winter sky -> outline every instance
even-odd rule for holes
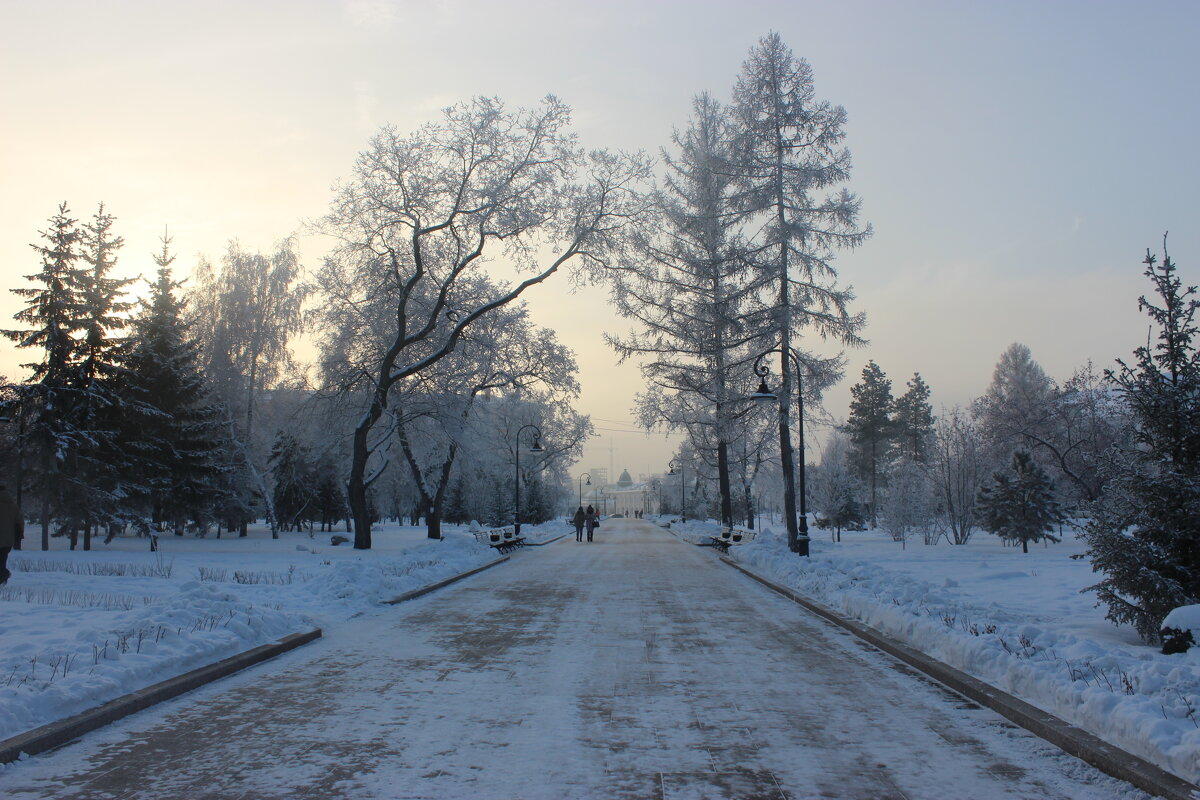
[[[868,316],[870,346],[851,353],[846,380],[827,394],[828,411],[840,419],[866,359],[874,358],[900,389],[915,370],[933,386],[935,406],[967,402],[984,390],[999,354],[1013,341],[1024,342],[1051,375],[1062,380],[1090,357],[1103,367],[1145,341],[1147,327],[1136,300],[1147,288],[1138,265],[1147,247],[1159,252],[1163,231],[1185,281],[1200,283],[1200,178],[1197,37],[1200,33],[1200,2],[1063,0],[1054,2],[806,2],[799,0],[707,0],[451,2],[369,0],[252,2],[0,1],[0,289],[21,285],[38,263],[28,246],[63,199],[84,219],[104,200],[127,241],[120,262],[125,275],[150,274],[158,237],[169,224],[182,275],[201,253],[217,259],[230,237],[263,250],[324,212],[332,182],[345,175],[372,132],[385,122],[410,131],[452,102],[485,93],[525,106],[552,92],[572,105],[583,145],[657,152],[687,120],[692,95],[704,89],[725,100],[748,49],[772,29],[813,66],[818,97],[846,106],[856,190],[876,236],[837,263]],[[664,469],[669,449],[661,438],[604,430],[633,428],[630,408],[643,383],[634,365],[616,367],[600,333],[625,329],[599,288],[573,294],[562,279],[527,296],[537,318],[577,351],[582,368],[582,410],[601,428],[577,470],[612,464],[636,474]],[[24,355],[0,343],[0,372],[15,380]],[[318,237],[301,235],[302,252],[313,265],[324,247]],[[10,320],[20,301],[3,291],[0,318]]]

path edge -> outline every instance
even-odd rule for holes
[[[971,700],[992,710],[1014,723],[1114,778],[1125,781],[1148,793],[1171,800],[1199,800],[1200,787],[1022,700],[909,646],[893,640],[867,625],[841,616],[829,608],[748,569],[727,556],[721,556],[721,560],[757,582],[889,654]]]
[[[272,643],[264,644],[222,660],[122,696],[89,710],[0,741],[0,765],[19,760],[22,754],[35,755],[68,743],[85,734],[159,703],[176,697],[206,684],[278,656],[321,637],[321,628],[286,636]]]
[[[422,596],[510,560],[511,556],[505,556],[501,558],[433,584],[410,591],[388,600],[382,601],[386,604],[393,605],[402,603]]]

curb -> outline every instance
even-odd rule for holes
[[[832,610],[745,568],[728,557],[722,556],[721,560],[757,582],[800,605],[813,613],[846,630],[971,700],[984,706],[1107,774],[1127,782],[1148,793],[1171,800],[1197,800],[1200,796],[1200,788],[1063,720],[908,646],[892,640],[866,625],[840,616]]]
[[[393,605],[402,603],[422,596],[510,560],[511,556],[505,556],[501,558],[460,574],[451,577],[440,582],[407,592],[389,600],[382,602]]]
[[[35,755],[68,743],[85,734],[156,704],[173,698],[204,685],[285,653],[320,637],[322,633],[320,628],[301,633],[292,634],[269,644],[263,645],[120,697],[84,712],[40,727],[0,742],[0,764],[18,760],[22,754]]]
[[[570,533],[563,534],[542,542],[537,542],[527,543],[526,546],[535,547],[545,546],[553,543],[567,537],[574,532],[568,532]]]

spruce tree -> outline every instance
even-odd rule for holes
[[[304,521],[311,518],[314,510],[314,482],[310,450],[291,432],[281,429],[277,434],[268,461],[274,483],[273,498],[280,529],[285,532],[291,529],[300,530]]]
[[[1010,542],[1020,542],[1024,553],[1028,553],[1028,543],[1044,540],[1055,542],[1060,540],[1051,534],[1062,515],[1054,495],[1054,484],[1043,469],[1035,463],[1027,451],[1019,450],[1014,452],[1009,472],[999,471],[993,474],[992,481],[981,488],[976,499],[977,514],[982,528]]]
[[[22,365],[31,371],[28,392],[23,393],[25,428],[23,447],[29,456],[28,471],[40,503],[42,550],[48,550],[50,521],[56,517],[66,491],[65,456],[79,441],[74,415],[75,403],[72,380],[78,360],[77,334],[81,331],[79,246],[81,234],[66,204],[62,203],[41,235],[42,243],[31,245],[41,260],[41,271],[26,278],[38,286],[12,289],[13,293],[25,299],[27,305],[13,316],[23,327],[2,332],[20,348],[40,348],[43,354],[41,360]]]
[[[1133,446],[1118,463],[1110,489],[1094,505],[1084,533],[1093,570],[1104,575],[1103,580],[1084,591],[1096,591],[1099,601],[1107,606],[1106,617],[1116,623],[1132,623],[1146,641],[1157,641],[1163,618],[1176,607],[1200,603],[1200,357],[1195,346],[1197,300],[1195,286],[1184,287],[1164,246],[1163,265],[1147,250],[1144,275],[1152,282],[1156,296],[1139,298],[1139,308],[1147,312],[1158,330],[1157,340],[1135,350],[1132,364],[1118,359],[1118,369],[1105,371],[1117,392],[1123,397],[1133,418]]]
[[[82,334],[78,343],[79,357],[74,378],[78,400],[77,417],[84,436],[70,455],[69,466],[75,485],[71,505],[84,534],[84,550],[90,550],[92,526],[97,523],[117,524],[121,515],[121,502],[130,492],[125,480],[127,460],[120,447],[117,429],[122,417],[116,385],[120,369],[124,339],[120,333],[129,323],[128,313],[134,305],[124,296],[132,280],[111,277],[117,262],[117,252],[124,244],[123,238],[113,233],[114,218],[101,203],[93,219],[82,229],[80,258],[86,266],[78,272],[78,280]],[[74,545],[75,528],[72,524],[72,540]]]
[[[859,477],[868,483],[870,490],[870,519],[875,523],[877,514],[879,485],[892,456],[895,431],[894,408],[891,383],[881,368],[872,360],[863,369],[861,381],[851,388],[852,399],[845,427],[852,445],[851,459]]]
[[[200,352],[183,318],[183,304],[175,295],[180,284],[172,280],[170,238],[164,235],[161,252],[154,257],[158,276],[135,321],[120,387],[125,418],[121,428],[130,462],[130,479],[134,485],[129,502],[156,529],[167,527],[179,534],[189,520],[204,527],[214,516],[223,496],[221,454],[228,436],[221,410],[214,402],[200,369]]]

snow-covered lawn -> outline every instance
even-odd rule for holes
[[[1105,622],[1103,608],[1094,608],[1094,595],[1079,591],[1097,581],[1086,559],[1071,559],[1085,549],[1068,529],[1063,543],[1032,547],[1030,553],[1002,545],[996,537],[978,532],[966,546],[909,544],[905,550],[881,532],[844,532],[842,543],[831,542],[828,532],[814,529],[809,560],[792,555],[776,524],[752,542],[730,548],[733,559],[828,606],[1015,695],[1194,782],[1200,781],[1200,647],[1169,657],[1141,643],[1132,629]],[[698,543],[719,530],[715,522],[691,522],[670,526],[675,534]]]
[[[332,626],[410,590],[426,586],[496,559],[494,549],[477,543],[465,527],[445,526],[443,541],[427,540],[423,527],[376,526],[371,551],[355,551],[349,542],[331,547],[331,534],[284,533],[275,541],[264,528],[251,528],[249,537],[204,538],[161,536],[159,553],[150,553],[148,539],[118,538],[108,545],[94,539],[93,550],[69,552],[66,539],[52,538],[50,551],[15,551],[8,562],[14,576],[0,592],[0,740],[75,714],[127,693],[293,633]],[[523,528],[522,534],[535,541],[563,533],[567,524],[559,521]],[[35,529],[24,544],[38,546]]]

